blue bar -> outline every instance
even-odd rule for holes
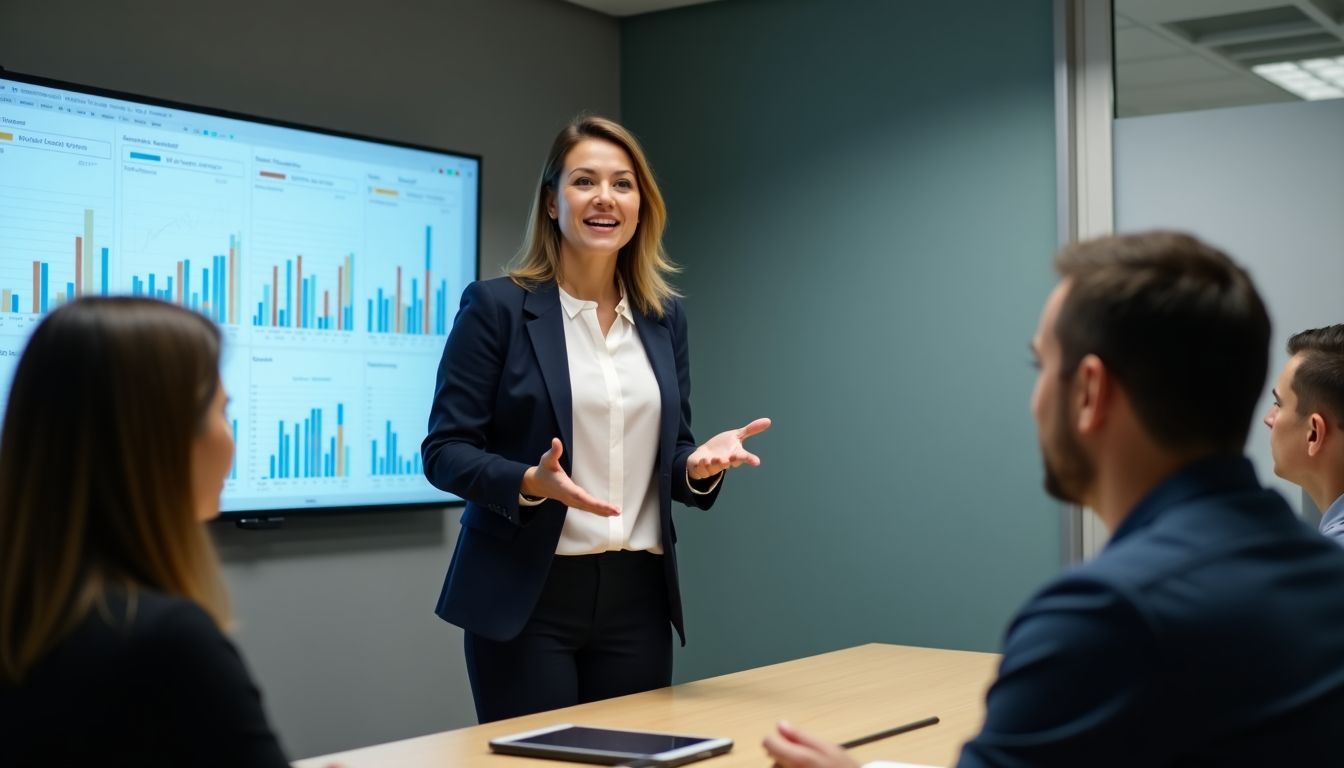
[[[202,270],[202,281],[200,294],[202,298],[202,302],[200,307],[203,311],[207,306],[213,307],[211,292],[210,273],[210,269],[207,268]]]
[[[371,440],[371,474],[376,475],[378,474],[377,467],[377,440]]]
[[[290,260],[286,262],[286,294],[285,292],[286,304],[285,317],[292,321],[292,307],[293,287],[292,282],[293,262]],[[288,323],[281,323],[282,326]]]
[[[45,313],[48,309],[48,264],[42,261],[40,271],[40,288],[41,292],[40,301],[40,306],[41,312]]]
[[[418,279],[412,277],[411,286],[411,293],[412,297],[411,306],[411,319],[415,322],[408,322],[407,329],[409,333],[415,334],[420,332],[423,318],[421,300],[419,292]]]
[[[228,319],[227,280],[227,259],[223,256],[218,256],[217,281],[217,294],[219,298],[218,304],[219,310],[219,322],[224,324]],[[232,243],[233,236],[231,234],[230,239]]]
[[[438,335],[444,335],[446,331],[446,280],[442,280],[437,301],[437,311],[438,319],[437,321]]]
[[[321,439],[320,410],[311,408],[309,417],[312,425],[312,431],[310,435],[309,450],[309,466],[313,475],[321,476],[320,462],[321,458]]]
[[[108,267],[109,251],[107,247],[101,248],[101,295],[108,295]]]
[[[425,269],[427,274],[429,273],[431,266],[431,260],[430,256],[431,252],[431,226],[427,225],[425,229]]]
[[[19,312],[19,296],[15,294],[11,296],[11,312]]]
[[[174,278],[170,276],[166,278],[166,287],[164,291],[164,298],[171,301],[173,294],[173,282]]]
[[[272,455],[270,458],[270,477],[275,479],[276,475],[276,456]]]
[[[191,282],[190,277],[190,259],[183,259],[182,281],[181,288],[184,295],[183,300],[184,305],[190,306],[191,298],[189,294]]]
[[[157,162],[161,162],[161,156],[153,154],[131,151],[129,157],[133,159]]]
[[[294,457],[293,476],[299,476],[302,467],[301,458],[302,443],[300,441],[300,425],[296,423],[294,427],[293,445]]]
[[[75,297],[75,285],[72,281],[67,283],[66,300],[71,302]]]
[[[222,289],[223,267],[221,266],[222,256],[216,255],[212,258],[214,280],[211,285],[212,301],[209,302],[212,312],[212,317],[218,322],[222,322],[223,318],[220,314],[220,310],[222,303],[223,293]]]
[[[322,476],[320,463],[321,457],[321,439],[320,410],[311,408],[309,419],[311,426],[308,449],[308,463],[311,475]]]

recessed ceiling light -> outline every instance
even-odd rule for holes
[[[1279,62],[1254,66],[1252,72],[1287,91],[1305,100],[1318,100],[1344,98],[1344,57],[1332,58],[1317,58],[1295,62]]]

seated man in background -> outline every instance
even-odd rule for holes
[[[1271,429],[1271,448],[1276,475],[1301,486],[1323,513],[1320,523],[1322,533],[1344,545],[1344,324],[1299,332],[1289,339],[1287,349],[1291,357],[1279,377],[1274,390],[1274,403],[1263,422]]]
[[[962,749],[959,767],[1036,767],[1337,765],[1344,760],[1335,727],[1344,720],[1344,552],[1300,523],[1280,495],[1262,488],[1242,451],[1267,372],[1270,325],[1266,310],[1247,274],[1224,254],[1184,234],[1157,232],[1092,240],[1065,248],[1055,260],[1061,280],[1046,302],[1032,346],[1040,370],[1030,406],[1037,425],[1049,493],[1094,510],[1112,534],[1099,556],[1052,581],[1025,605],[1007,631],[999,675],[988,695],[982,731]],[[765,740],[766,751],[783,767],[854,766],[847,754],[788,725]]]

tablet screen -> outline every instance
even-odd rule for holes
[[[578,726],[574,726],[564,729],[530,736],[512,742],[516,744],[530,744],[574,748],[604,752],[615,752],[636,755],[653,755],[684,748],[708,740],[703,738],[677,735],[603,729]]]
[[[498,753],[603,764],[636,764],[652,766],[676,766],[717,755],[732,750],[732,739],[695,737],[675,734],[608,729],[561,724],[542,729],[491,740],[489,744],[491,750]]]

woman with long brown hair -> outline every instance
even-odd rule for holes
[[[723,432],[698,447],[691,434],[688,335],[684,308],[666,277],[675,269],[663,251],[664,203],[642,149],[629,130],[603,117],[579,117],[564,128],[554,140],[539,179],[524,245],[509,275],[468,285],[444,351],[423,452],[426,475],[433,484],[467,499],[462,527],[437,608],[438,616],[464,629],[467,668],[479,719],[483,722],[666,686],[672,675],[672,628],[683,634],[671,500],[706,510],[715,500],[724,470],[760,462],[742,443],[770,426],[766,418]]]
[[[2,765],[288,765],[261,707],[259,694],[233,645],[221,631],[229,622],[229,609],[214,550],[202,523],[218,514],[220,490],[232,464],[234,447],[219,370],[221,336],[207,318],[179,307],[150,299],[85,297],[54,310],[34,331],[14,376],[0,442],[0,722],[5,723],[0,756]]]

